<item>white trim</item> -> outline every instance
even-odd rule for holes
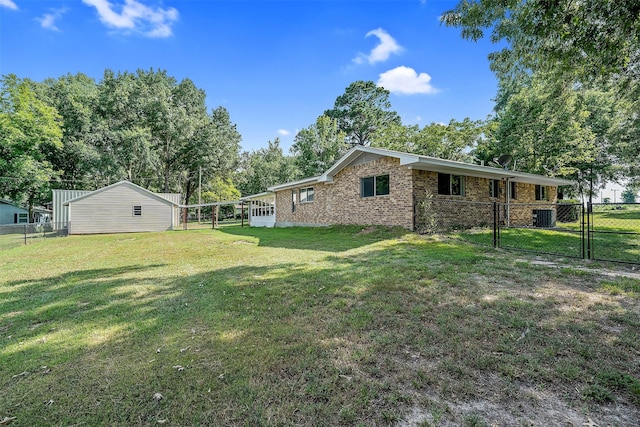
[[[374,147],[356,146],[351,149],[322,175],[273,186],[267,189],[272,192],[278,191],[306,184],[319,183],[332,183],[335,175],[354,161],[364,153],[374,154],[383,157],[399,158],[401,166],[406,166],[411,169],[426,170],[450,174],[503,180],[552,186],[575,185],[575,181],[565,179],[509,170],[488,166],[479,165],[421,155],[406,153]]]
[[[128,181],[121,181],[88,193],[66,201],[63,205],[67,206],[72,203],[76,202],[116,187],[124,185],[129,187],[135,190],[141,191],[146,194],[158,201],[159,201],[165,204],[169,204],[173,206],[178,206],[178,204],[146,189]]]

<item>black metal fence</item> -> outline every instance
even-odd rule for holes
[[[21,245],[30,244],[42,239],[55,237],[66,236],[67,232],[66,224],[49,222],[47,223],[36,223],[20,224],[0,225],[0,250],[9,249]]]
[[[496,247],[586,259],[640,264],[640,204],[594,204],[562,203],[510,203],[461,201],[452,199],[425,198],[414,201],[414,228],[417,232],[443,234],[480,244]]]

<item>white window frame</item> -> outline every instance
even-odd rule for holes
[[[304,187],[306,188],[301,188],[299,191],[300,203],[310,203],[314,201],[314,188],[312,187]]]

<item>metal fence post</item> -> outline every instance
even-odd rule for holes
[[[585,206],[583,203],[581,206],[581,219],[580,223],[581,239],[581,259],[585,259],[586,255],[585,246]]]
[[[24,227],[24,244],[27,245],[27,234],[28,230],[27,228],[27,224],[25,224]]]
[[[494,201],[493,204],[493,247],[496,248],[498,247],[498,203]]]
[[[591,202],[587,202],[587,228],[586,233],[587,231],[587,259],[592,259],[593,254],[592,251],[593,250],[592,245],[593,244],[592,239],[592,225],[591,223],[593,219],[593,206]]]

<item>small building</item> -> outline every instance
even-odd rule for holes
[[[29,223],[29,212],[27,208],[20,207],[5,199],[0,199],[0,225],[15,224],[25,224]],[[33,222],[40,223],[49,223],[51,218],[51,211],[42,207],[33,207]]]
[[[13,224],[25,224],[29,222],[28,209],[20,207],[12,203],[10,200],[0,199],[0,225]]]
[[[248,218],[250,226],[263,227],[274,227],[276,223],[275,206],[275,194],[272,192],[265,192],[253,195],[240,199],[248,204]]]
[[[139,232],[159,231],[172,230],[179,226],[179,206],[180,194],[160,194],[154,193],[128,181],[121,181],[106,187],[80,195],[63,203],[66,208],[68,234],[93,234]]]
[[[573,181],[504,169],[370,147],[355,146],[322,175],[269,187],[268,192],[244,198],[252,205],[250,225],[298,226],[311,226],[348,224],[399,226],[413,230],[420,228],[417,207],[427,201],[430,207],[437,210],[439,222],[464,226],[486,225],[486,215],[480,216],[479,209],[486,209],[489,202],[500,202],[504,211],[503,219],[512,225],[533,226],[537,210],[554,217],[553,208],[545,208],[557,200],[558,186],[573,185]],[[462,210],[460,202],[468,202]],[[519,206],[530,202],[533,206]]]

